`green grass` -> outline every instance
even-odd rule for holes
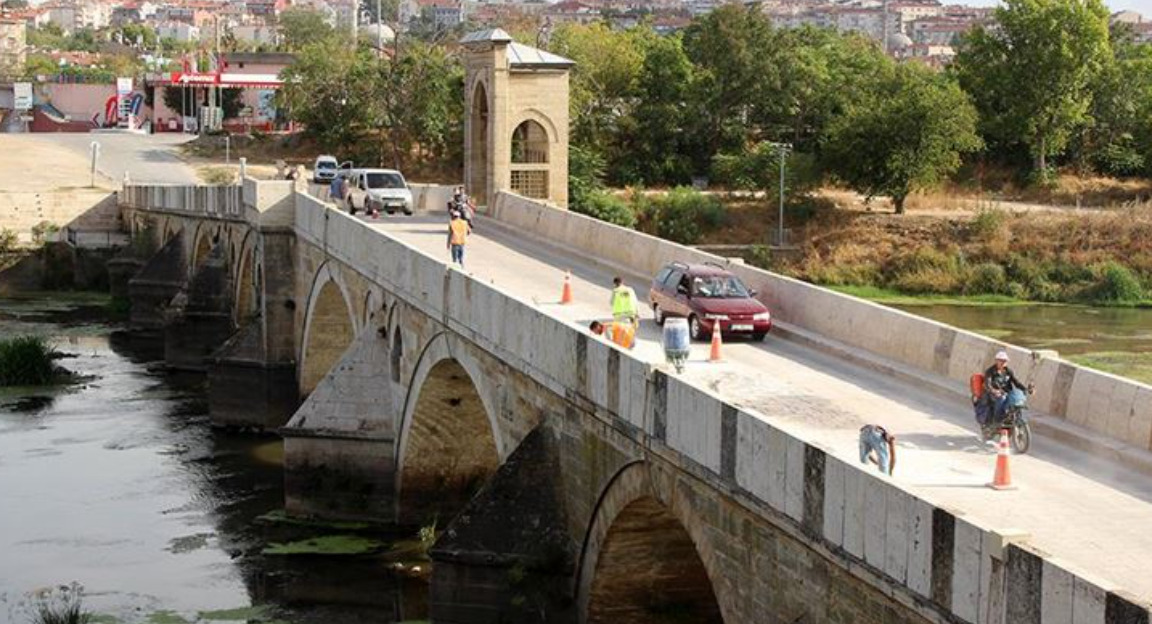
[[[848,286],[825,286],[831,290],[880,303],[911,306],[916,305],[949,305],[994,306],[1043,305],[1060,305],[1058,304],[1044,304],[1015,298],[1005,295],[912,295],[900,292],[895,290],[872,286]]]
[[[384,542],[374,539],[350,535],[329,535],[285,543],[270,543],[262,552],[266,555],[315,555],[338,556],[371,554],[382,551],[386,546]]]
[[[1152,352],[1097,352],[1078,355],[1070,355],[1069,359],[1078,364],[1148,384],[1152,384]]]
[[[49,343],[44,337],[32,335],[24,335],[0,339],[0,386],[33,386],[50,384],[58,378],[59,369],[53,364],[54,353]]]

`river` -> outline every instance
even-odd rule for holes
[[[282,447],[278,438],[230,433],[210,427],[202,376],[179,376],[164,371],[108,325],[89,320],[101,310],[99,300],[86,305],[0,300],[0,336],[34,332],[48,336],[66,357],[61,364],[84,379],[70,387],[0,390],[0,622],[27,623],[32,592],[76,582],[83,586],[84,607],[98,615],[97,623],[175,624],[237,621],[334,624],[426,619],[427,565],[406,554],[404,562],[386,552],[403,537],[378,528],[358,525],[312,525],[290,522],[282,517]],[[270,542],[306,547],[324,536],[354,551],[344,556],[266,554]]]
[[[1056,350],[1061,356],[1077,362],[1152,384],[1152,308],[1109,308],[1062,305],[961,305],[926,304],[892,306],[1027,348]]]

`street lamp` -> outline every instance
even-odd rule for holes
[[[91,173],[90,186],[95,187],[97,167],[97,163],[100,150],[100,144],[95,141],[90,142],[91,164]]]
[[[779,170],[779,212],[778,221],[777,244],[780,248],[784,246],[784,215],[785,193],[785,170],[786,156],[792,149],[792,143],[776,143],[774,142],[770,144],[778,150]]]

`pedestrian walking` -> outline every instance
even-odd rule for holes
[[[458,264],[462,269],[464,266],[464,251],[468,236],[471,232],[471,228],[467,221],[457,214],[454,214],[449,224],[448,239],[447,245],[451,255],[451,262]]]
[[[355,215],[355,209],[353,204],[349,199],[351,190],[350,186],[350,182],[346,176],[339,176],[339,204],[347,209],[350,215]]]
[[[328,191],[329,191],[329,200],[339,205],[342,201],[341,191],[342,187],[342,176],[337,175],[331,180]]]
[[[896,461],[895,437],[884,428],[878,425],[865,425],[860,429],[859,438],[859,444],[860,462],[866,464],[875,463],[883,474],[892,475]]]

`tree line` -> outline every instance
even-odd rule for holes
[[[571,77],[571,157],[575,203],[599,185],[677,186],[703,176],[738,189],[776,189],[778,158],[788,157],[787,180],[790,197],[831,179],[869,196],[890,196],[899,212],[910,193],[940,184],[968,162],[986,162],[1018,171],[1022,179],[1043,183],[1058,166],[1117,176],[1152,175],[1152,46],[1138,45],[1124,27],[1109,28],[1109,13],[1101,0],[1004,0],[990,25],[975,28],[958,42],[958,56],[945,71],[890,59],[876,42],[860,35],[816,28],[780,29],[757,9],[729,4],[697,19],[680,33],[663,36],[645,24],[621,31],[602,23],[561,25],[552,36],[548,49],[577,61]],[[410,36],[381,54],[367,46],[353,47],[313,23],[287,34],[299,53],[283,95],[292,116],[325,146],[361,148],[396,166],[418,157],[446,158],[459,167],[462,120],[461,66],[454,38],[439,37],[434,43]]]

